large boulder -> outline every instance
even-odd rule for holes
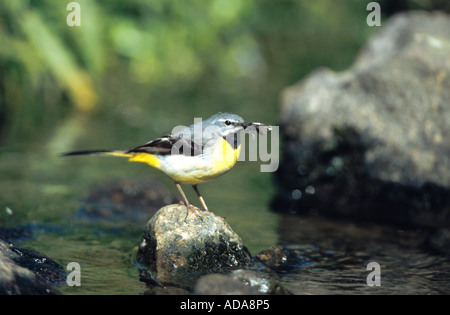
[[[354,64],[349,70],[339,73],[326,69],[318,69],[297,84],[286,89],[282,94],[281,107],[281,128],[284,136],[283,157],[277,177],[279,192],[273,204],[275,208],[304,213],[312,212],[321,214],[395,224],[401,226],[417,226],[435,228],[450,227],[450,16],[443,13],[410,12],[397,15],[385,22],[378,33],[365,45]]]

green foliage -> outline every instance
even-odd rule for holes
[[[279,94],[283,87],[294,83],[317,66],[328,66],[338,70],[349,66],[357,50],[372,30],[365,25],[366,2],[357,0],[341,1],[320,0],[316,1],[284,0],[277,1],[257,0],[191,0],[187,1],[171,0],[79,0],[81,11],[81,26],[69,27],[66,22],[68,1],[54,0],[2,0],[0,7],[0,142],[22,141],[37,134],[50,135],[60,123],[65,124],[64,117],[85,117],[94,115],[105,128],[119,124],[130,127],[129,134],[147,127],[147,132],[159,130],[168,124],[168,117],[176,116],[185,117],[184,121],[191,124],[193,115],[205,117],[218,111],[235,111],[261,120],[271,118],[274,124]],[[148,123],[155,115],[160,119],[148,128]],[[129,135],[123,127],[122,133]]]

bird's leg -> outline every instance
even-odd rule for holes
[[[189,208],[193,207],[191,208],[194,210],[194,214],[199,218],[202,219],[196,212],[196,207],[190,204],[181,186],[178,182],[175,182],[175,184],[179,191],[183,199],[183,201],[186,207],[187,211],[185,219],[185,222],[189,213]]]
[[[192,185],[193,188],[196,193],[197,194],[200,201],[204,209],[204,210],[208,211],[209,210],[206,204],[197,187],[197,185]]]
[[[190,205],[189,201],[188,201],[186,196],[181,186],[178,182],[175,182],[175,184],[179,191],[183,199],[183,201],[186,207],[189,207]]]

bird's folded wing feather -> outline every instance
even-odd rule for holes
[[[143,153],[163,155],[176,155],[180,154],[190,156],[197,155],[201,154],[203,149],[201,145],[198,145],[190,139],[186,139],[182,137],[178,136],[166,135],[166,136],[159,138],[139,146],[133,147],[127,150],[126,153]]]

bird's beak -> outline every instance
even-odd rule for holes
[[[265,124],[257,122],[253,122],[249,123],[244,122],[242,125],[242,126],[244,129],[244,130],[250,127],[254,127],[258,132],[259,133],[264,133],[268,131],[266,130],[271,130],[272,128],[272,126]]]

